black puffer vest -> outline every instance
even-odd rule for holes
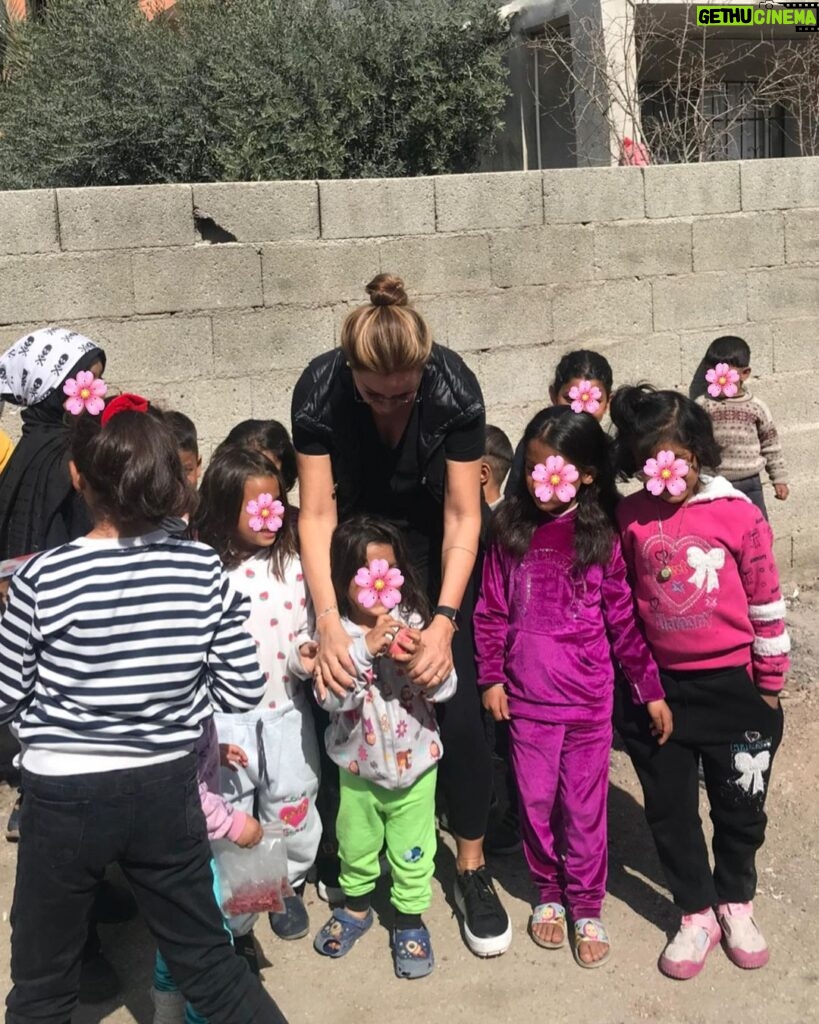
[[[299,408],[292,407],[293,427],[301,427],[321,440],[330,452],[335,485],[339,521],[360,509],[358,503],[366,467],[359,456],[360,442],[356,434],[355,390],[351,372],[343,352],[337,348],[312,360],[302,375],[300,385],[307,378],[311,385],[309,397]],[[447,434],[484,416],[483,396],[477,378],[456,353],[434,344],[424,370],[420,389],[418,458],[420,483],[427,488],[438,503],[443,503],[445,480],[445,461],[444,444]]]

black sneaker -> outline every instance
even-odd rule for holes
[[[308,935],[310,928],[309,916],[302,897],[300,894],[295,893],[284,897],[285,912],[279,913],[272,913],[268,914],[271,929],[281,940],[295,940],[303,938]]]
[[[14,805],[6,825],[6,839],[10,842],[15,842],[19,841],[20,835],[20,825],[21,801],[19,797]]]
[[[490,823],[484,843],[484,849],[489,853],[497,855],[510,855],[519,851],[522,846],[518,815],[510,808],[508,808],[502,818]]]
[[[245,959],[252,974],[256,976],[260,976],[260,968],[257,950],[253,933],[252,931],[244,936],[234,936],[234,946],[236,954]]]
[[[485,865],[476,870],[468,870],[456,876],[454,891],[455,902],[462,916],[466,943],[474,954],[481,957],[499,956],[508,950],[512,939],[512,925],[498,897]]]

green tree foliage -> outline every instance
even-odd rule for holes
[[[0,188],[126,184],[161,182],[416,175],[470,170],[497,132],[507,88],[503,55],[507,41],[494,0],[178,0],[175,16],[147,22],[133,0],[50,0],[45,18],[19,26],[6,38],[4,79],[0,87]]]

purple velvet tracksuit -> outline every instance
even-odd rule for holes
[[[481,595],[473,618],[481,688],[503,682],[507,692],[511,717],[511,746],[513,766],[521,798],[523,847],[541,902],[566,903],[572,918],[599,917],[606,888],[607,862],[606,807],[614,680],[612,654],[619,662],[629,682],[635,704],[664,698],[658,670],[635,620],[634,604],[619,541],[615,540],[609,564],[578,571],[573,568],[573,543],[576,515],[572,510],[539,526],[522,561],[495,542],[489,549],[484,565]]]

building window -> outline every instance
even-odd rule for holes
[[[644,136],[657,163],[727,160],[779,157],[784,155],[784,113],[781,107],[764,104],[756,99],[754,81],[717,83],[703,90],[697,109],[678,101],[671,89],[650,83],[641,84],[641,112]]]

